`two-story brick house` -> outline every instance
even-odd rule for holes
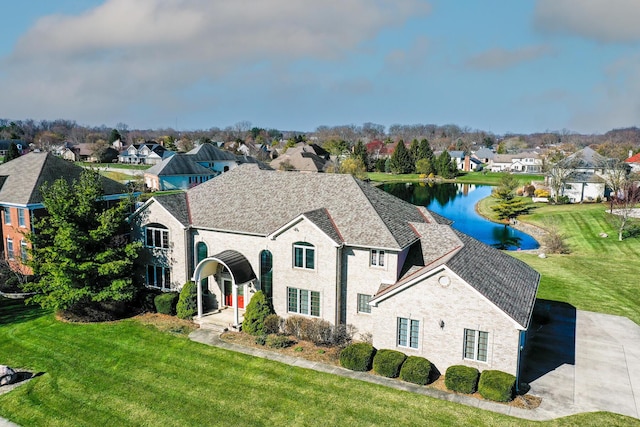
[[[540,275],[520,261],[452,229],[449,221],[425,209],[405,202],[349,175],[264,171],[248,165],[239,167],[183,193],[152,198],[133,215],[134,235],[148,247],[147,285],[167,290],[177,290],[188,280],[202,281],[198,291],[198,312],[202,316],[204,293],[214,299],[216,307],[233,309],[238,325],[243,309],[256,290],[265,291],[279,316],[302,315],[355,326],[361,337],[370,336],[375,347],[398,349],[408,354],[426,357],[442,370],[453,364],[463,363],[483,369],[496,369],[518,374],[521,348],[531,317]]]

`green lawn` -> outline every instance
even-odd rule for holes
[[[565,255],[548,254],[546,259],[540,259],[534,254],[510,252],[510,254],[524,261],[541,273],[542,277],[538,294],[539,298],[566,302],[579,309],[625,316],[640,325],[640,288],[636,266],[640,257],[640,238],[630,238],[618,242],[616,229],[607,220],[607,206],[603,204],[580,204],[558,205],[534,204],[535,208],[527,215],[521,216],[519,220],[546,228],[554,224],[564,234],[571,249],[571,254]],[[496,201],[490,197],[481,201],[478,206],[479,212],[489,218],[494,214],[489,207]],[[605,232],[609,237],[603,238],[598,235]]]
[[[113,426],[302,425],[368,425],[472,425],[476,426],[514,425],[579,425],[588,426],[640,424],[639,420],[607,413],[585,414],[544,423],[533,423],[478,409],[367,383],[285,365],[192,342],[185,337],[164,332],[132,320],[99,324],[70,324],[57,321],[52,314],[11,300],[0,299],[0,354],[3,364],[44,373],[28,383],[0,397],[0,415],[24,426]]]
[[[467,172],[460,175],[453,180],[443,180],[443,182],[455,182],[479,184],[492,185],[498,185],[505,173],[491,172]],[[366,175],[371,181],[387,183],[398,182],[414,182],[421,181],[420,174],[404,174],[396,175],[388,173],[376,172],[370,172]],[[540,181],[544,179],[543,175],[527,174],[513,174],[518,178],[522,185],[528,184],[532,181]]]

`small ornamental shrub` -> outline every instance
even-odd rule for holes
[[[184,284],[180,293],[176,308],[177,313],[177,317],[181,319],[192,319],[197,312],[197,289],[196,285],[193,281],[189,281]]]
[[[537,197],[544,198],[548,198],[550,197],[550,193],[548,190],[541,188],[539,188],[534,191],[534,196]]]
[[[508,402],[512,400],[514,396],[515,376],[501,371],[493,370],[486,370],[482,372],[478,385],[478,391],[484,399],[500,402]]]
[[[265,319],[264,323],[265,333],[268,334],[277,334],[281,332],[281,326],[283,322],[282,318],[276,314],[269,314]]]
[[[445,384],[447,388],[453,391],[469,394],[474,393],[477,389],[479,371],[475,368],[462,365],[455,365],[448,368],[445,375]]]
[[[159,295],[154,298],[154,302],[156,309],[158,313],[171,315],[175,314],[175,311],[178,298],[178,293],[172,292],[168,292]]]
[[[266,343],[266,338],[268,338],[264,335],[259,335],[255,337],[255,343],[259,345],[263,345],[263,347]]]
[[[407,357],[404,353],[395,350],[384,349],[377,351],[373,360],[373,370],[378,374],[390,378],[396,378],[398,377],[403,363]]]
[[[299,337],[301,332],[302,324],[304,322],[305,318],[301,316],[289,316],[284,322],[283,328],[286,335],[291,335]]]
[[[297,342],[291,339],[287,336],[279,335],[268,335],[266,339],[266,345],[272,348],[279,349],[283,348],[287,348],[291,346]]]
[[[422,357],[414,356],[409,356],[402,365],[399,376],[401,380],[415,384],[424,385],[428,384],[431,372],[431,365],[430,361]]]
[[[242,330],[247,333],[253,335],[262,335],[266,334],[265,325],[265,319],[271,314],[273,314],[273,308],[262,291],[259,291],[254,294],[246,308],[242,325]]]
[[[155,299],[157,296],[162,294],[161,291],[147,288],[143,288],[137,293],[136,298],[137,306],[144,312],[156,313]]]
[[[360,371],[365,372],[371,369],[373,360],[377,350],[370,344],[366,343],[354,343],[343,349],[340,353],[340,365],[345,368],[355,371]]]

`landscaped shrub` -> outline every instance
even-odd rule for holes
[[[404,353],[395,350],[381,349],[375,355],[373,361],[373,370],[380,375],[390,378],[396,378],[399,374],[403,363],[407,357]]]
[[[280,349],[281,348],[286,348],[296,343],[297,342],[291,339],[287,336],[281,335],[269,335],[266,339],[266,345],[272,348]]]
[[[266,334],[265,325],[265,319],[271,314],[273,314],[273,309],[262,291],[258,291],[253,296],[246,309],[242,326],[243,331],[252,335],[262,335]]]
[[[373,360],[377,350],[369,343],[354,343],[344,348],[340,354],[340,362],[341,366],[354,371],[368,371],[371,369]]]
[[[177,313],[177,317],[183,319],[191,319],[197,312],[197,289],[196,285],[193,281],[189,281],[184,284],[180,293],[176,308]]]
[[[259,335],[255,337],[255,343],[259,345],[265,345],[266,343],[267,336],[263,335]]]
[[[493,370],[486,370],[482,372],[478,385],[478,391],[483,398],[494,401],[503,402],[507,402],[513,400],[515,382],[516,378],[512,375],[501,371]]]
[[[301,339],[310,341],[317,345],[326,345],[331,343],[333,332],[333,327],[328,321],[321,319],[317,319],[305,318],[300,325],[300,334],[299,338]]]
[[[158,313],[171,315],[175,314],[175,309],[178,298],[178,293],[172,292],[167,292],[159,295],[154,298],[154,302],[156,309]]]
[[[301,326],[305,319],[304,317],[300,316],[291,316],[286,318],[284,322],[283,328],[286,335],[293,335],[297,337],[300,337]]]
[[[269,314],[265,319],[264,323],[265,333],[268,334],[276,334],[280,333],[281,329],[281,325],[283,321],[281,317],[276,314]]]
[[[541,188],[539,188],[534,191],[534,195],[535,197],[546,198],[550,197],[550,194],[548,190]]]
[[[473,393],[477,390],[479,371],[475,368],[462,365],[455,365],[448,368],[445,375],[445,384],[447,388],[453,391],[469,394]]]
[[[399,378],[405,381],[420,385],[424,385],[428,384],[431,372],[431,365],[430,361],[422,357],[416,356],[409,356],[403,363],[400,371]]]

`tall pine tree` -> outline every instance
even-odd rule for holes
[[[390,164],[390,168],[392,173],[397,174],[406,174],[411,173],[414,169],[414,165],[409,152],[407,150],[403,140],[400,140],[397,145],[391,157]]]
[[[23,289],[37,293],[30,299],[43,307],[57,309],[82,309],[95,303],[130,300],[134,294],[134,262],[138,256],[139,242],[129,242],[127,237],[128,229],[125,219],[130,206],[127,200],[108,208],[102,200],[104,194],[101,178],[97,172],[88,170],[70,184],[64,179],[58,179],[49,185],[45,184],[41,188],[46,215],[34,221],[37,233],[31,232],[27,237],[32,246],[27,264],[32,268],[37,281],[25,285]]]

